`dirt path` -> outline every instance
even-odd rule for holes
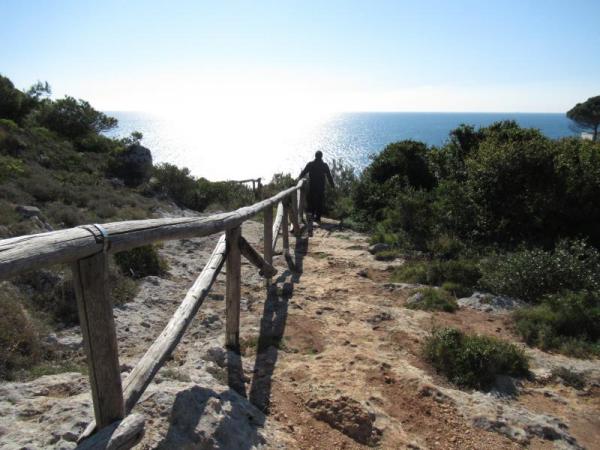
[[[253,359],[259,353],[251,373],[247,373],[244,385],[252,401],[283,426],[297,448],[366,448],[374,445],[382,448],[501,449],[530,445],[536,448],[553,448],[553,445],[594,448],[600,435],[598,386],[593,387],[583,395],[561,385],[543,385],[535,381],[527,381],[520,386],[521,396],[503,398],[460,391],[451,386],[422,361],[420,352],[421,342],[433,325],[452,325],[470,331],[516,340],[507,317],[466,309],[453,314],[416,311],[403,308],[410,291],[400,289],[390,290],[380,281],[387,279],[389,264],[375,261],[367,251],[368,244],[363,234],[318,229],[308,245],[308,253],[302,241],[297,250],[297,258],[304,268],[300,277],[285,272],[278,282],[280,297],[270,296],[265,303],[257,301],[254,309],[242,317],[243,328],[251,331],[242,335],[244,342],[254,344],[245,347],[243,358]],[[261,339],[253,342],[253,325],[261,322]],[[249,296],[255,295],[256,287],[244,291]],[[547,419],[546,415],[557,415],[557,422]],[[563,435],[556,434],[553,427],[562,430]]]

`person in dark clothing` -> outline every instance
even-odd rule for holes
[[[309,187],[307,211],[311,214],[316,222],[320,223],[321,217],[324,207],[324,201],[325,183],[327,178],[331,187],[334,188],[334,182],[328,165],[322,159],[323,155],[321,151],[316,151],[314,160],[308,163],[298,178],[303,179],[308,173],[309,179]]]

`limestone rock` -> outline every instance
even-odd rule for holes
[[[525,305],[524,301],[507,297],[478,292],[475,292],[469,297],[458,299],[457,302],[461,307],[466,307],[486,312],[496,313],[500,313],[512,311]]]
[[[383,251],[391,249],[390,245],[383,243],[377,243],[372,245],[368,248],[368,251],[372,254],[376,254]]]
[[[359,443],[367,445],[375,445],[380,439],[381,435],[381,431],[374,426],[375,417],[367,411],[360,403],[353,399],[345,396],[334,399],[312,399],[307,402],[307,407],[311,410],[314,417],[327,423],[332,427],[340,431]]]
[[[134,144],[129,146],[126,150],[118,155],[114,169],[115,174],[124,181],[127,186],[137,186],[144,182],[149,180],[152,172],[152,156],[149,149],[138,144]]]
[[[34,206],[19,205],[15,208],[18,213],[24,218],[40,217],[42,214],[39,208]]]

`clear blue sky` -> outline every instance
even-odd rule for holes
[[[564,111],[577,102],[600,93],[600,0],[562,0],[332,1],[211,1],[56,1],[0,0],[1,13],[0,42],[0,73],[10,77],[18,87],[26,87],[37,80],[48,80],[57,97],[68,93],[86,99],[104,110],[139,110],[191,108],[200,103],[208,110],[220,105],[269,108],[284,105],[301,109],[432,111]]]

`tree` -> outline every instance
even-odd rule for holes
[[[25,96],[22,92],[15,88],[11,80],[1,75],[0,76],[0,118],[4,118],[14,120],[16,121],[20,119],[22,115],[22,106]]]
[[[582,103],[579,103],[567,112],[567,117],[576,123],[577,128],[583,131],[590,131],[592,134],[592,139],[594,142],[598,142],[598,134],[600,123],[600,96],[595,96]]]
[[[70,139],[81,139],[93,134],[108,130],[117,126],[117,120],[104,114],[96,110],[86,101],[67,96],[67,97],[45,104],[38,120],[40,124]]]

